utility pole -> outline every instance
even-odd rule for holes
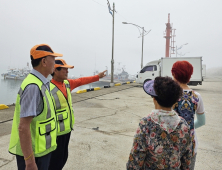
[[[115,3],[113,3],[113,16],[112,14],[113,20],[112,35],[112,52],[111,67],[111,84],[109,85],[113,86],[114,84],[113,80],[114,72],[114,21],[115,7]]]
[[[142,50],[141,63],[141,70],[143,67],[143,50],[144,36],[144,27],[142,27]]]

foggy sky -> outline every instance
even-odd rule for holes
[[[0,71],[6,71],[8,67],[24,67],[30,60],[30,50],[35,44],[45,43],[49,44],[55,52],[62,53],[67,63],[76,67],[69,71],[69,75],[79,76],[81,74],[85,76],[92,75],[95,69],[103,72],[107,65],[110,73],[112,42],[112,16],[108,13],[107,0],[40,0],[36,1],[24,0],[0,0],[0,54],[1,58],[0,67]],[[171,16],[171,22],[176,30],[176,45],[179,46],[185,43],[189,43],[177,52],[184,54],[186,53],[185,57],[191,57],[203,56],[203,63],[209,68],[222,66],[222,60],[221,56],[222,52],[222,9],[222,1],[218,0],[149,0],[110,0],[111,7],[115,1],[117,13],[115,15],[115,35],[114,58],[115,63],[119,62],[126,67],[126,71],[132,74],[136,74],[140,69],[142,45],[142,40],[139,36],[139,31],[135,26],[122,24],[123,21],[133,23],[145,28],[147,31],[151,29],[150,33],[144,37],[144,65],[148,62],[159,59],[165,56],[165,41],[163,33],[165,31],[168,14],[169,12]]]

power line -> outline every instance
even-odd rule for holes
[[[121,17],[127,21],[129,20],[124,17],[118,12],[116,12],[117,14],[121,16]]]
[[[107,7],[94,0],[91,0],[98,4],[106,8],[107,8]]]

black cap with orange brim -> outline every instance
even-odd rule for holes
[[[66,68],[70,68],[70,69],[74,68],[74,66],[66,64],[65,60],[61,59],[56,59],[55,62],[54,68],[62,67]]]

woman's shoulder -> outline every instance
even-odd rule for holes
[[[149,115],[147,116],[142,118],[140,122],[140,124],[144,124],[144,125],[149,123],[153,121],[151,121],[151,116]]]
[[[202,98],[200,94],[201,93],[195,92],[197,91],[192,91],[193,93],[192,92],[193,98],[194,99],[195,99],[198,104],[201,100],[202,102]]]
[[[180,122],[178,123],[178,127],[185,126],[189,127],[189,124],[188,126],[187,122],[183,117],[179,116],[180,118]]]
[[[152,118],[149,114],[148,116],[142,118],[139,123],[139,125],[142,129],[144,127],[145,128],[149,128],[149,129],[157,126],[157,125],[153,120],[152,122]]]
[[[187,92],[192,92],[193,94],[199,96],[197,97],[201,96],[200,93],[199,93],[196,91],[192,89],[187,90],[185,89],[182,91]]]
[[[201,98],[200,92],[199,94],[197,91],[196,91],[192,89],[188,89],[190,90],[183,90],[183,91],[188,93],[189,92],[193,97],[197,98]]]
[[[195,95],[196,95],[200,98],[201,97],[200,93],[196,92],[198,91],[193,91]]]

